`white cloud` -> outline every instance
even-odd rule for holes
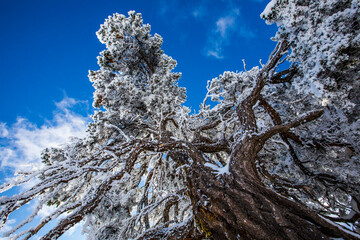
[[[16,222],[16,219],[8,219],[5,224],[2,228],[0,228],[0,240],[5,240],[9,238],[1,237],[2,235],[3,237],[3,234],[10,231],[13,227],[12,224],[13,226]]]
[[[0,123],[0,138],[3,138],[7,136],[8,135],[8,131],[5,123]]]
[[[224,45],[228,45],[228,39],[232,34],[236,26],[237,22],[237,18],[240,16],[238,8],[229,12],[224,16],[218,18],[215,23],[215,27],[211,32],[208,38],[207,43],[205,47],[205,52],[207,56],[215,57],[215,58],[219,59],[223,58],[223,53],[222,55]]]
[[[62,101],[55,104],[57,108],[54,112],[52,120],[47,120],[42,126],[38,126],[26,119],[22,118],[18,118],[16,123],[7,128],[5,123],[0,123],[0,134],[7,142],[0,145],[0,168],[8,167],[23,170],[40,163],[40,155],[42,150],[48,147],[56,147],[69,141],[75,137],[79,138],[84,137],[87,124],[89,121],[88,117],[85,117],[78,114],[71,110],[72,107],[79,104],[84,104],[84,103],[71,98],[65,97]]]
[[[225,58],[221,55],[221,51],[223,50],[219,49],[214,49],[216,50],[208,50],[207,52],[207,56],[211,56],[217,58],[217,59],[221,59]]]
[[[207,41],[205,45],[204,52],[206,56],[213,57],[220,59],[224,58],[223,54],[223,50],[225,46],[227,46],[233,37],[238,37],[248,39],[255,37],[255,34],[249,29],[247,27],[244,21],[242,21],[240,12],[239,8],[234,7],[232,6],[228,12],[222,16],[216,19],[214,27],[209,34]]]
[[[69,239],[69,237],[75,237],[76,234],[77,235],[81,234],[81,230],[83,227],[85,223],[85,221],[80,221],[82,222],[78,223],[69,229],[64,235],[65,238]],[[79,239],[79,236],[77,236],[76,235],[77,239]],[[84,236],[81,237],[84,238]]]
[[[233,16],[225,16],[227,17],[223,17],[217,20],[216,24],[217,28],[216,27],[216,32],[220,33],[222,38],[225,38],[227,35],[228,31],[234,27],[235,19],[235,17]]]
[[[57,108],[65,112],[68,112],[70,108],[79,103],[84,103],[84,101],[79,101],[72,98],[70,98],[66,96],[65,96],[63,100],[59,102],[56,102],[55,104]]]
[[[51,215],[56,209],[56,207],[54,206],[43,205],[39,212],[38,211],[38,216],[42,218],[45,218]],[[36,205],[37,204],[34,204],[34,208]]]
[[[18,118],[15,124],[10,125],[6,123],[0,123],[0,171],[2,171],[0,181],[5,181],[10,180],[5,175],[11,175],[14,170],[28,170],[37,167],[41,167],[41,163],[40,155],[43,150],[48,147],[56,147],[71,141],[72,138],[81,138],[86,136],[86,130],[90,117],[79,115],[74,109],[81,107],[81,110],[88,108],[88,102],[80,101],[65,96],[62,101],[55,103],[56,109],[51,120],[45,120],[45,123],[39,126],[27,119],[23,118]],[[9,219],[0,231],[0,240],[9,239],[1,237],[4,233],[10,231],[13,227],[15,220]],[[38,218],[47,216],[54,211],[54,207],[43,206],[39,212]],[[85,239],[81,235],[80,231],[77,227],[72,229],[73,235],[66,235],[67,239],[74,237],[73,239]],[[33,185],[39,179],[34,179],[22,185],[21,189],[27,189]],[[35,200],[27,206],[32,209],[37,205]],[[38,237],[34,236],[35,240]]]

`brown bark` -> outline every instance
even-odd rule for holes
[[[259,143],[256,138],[247,138],[240,144],[236,148],[230,164],[230,174],[217,175],[213,170],[200,164],[194,165],[187,179],[188,183],[189,194],[191,199],[196,222],[203,232],[209,237],[213,239],[314,239],[328,239],[331,237],[349,239],[355,239],[357,238],[342,231],[308,208],[300,204],[286,198],[265,187],[258,177],[252,163],[256,156]]]
[[[189,155],[195,162],[189,170],[187,177],[187,186],[192,205],[195,220],[198,226],[209,238],[222,240],[227,239],[326,239],[334,238],[359,239],[354,235],[341,229],[316,213],[306,206],[286,198],[264,185],[259,176],[255,165],[257,153],[261,150],[268,139],[277,134],[283,137],[289,138],[293,137],[289,131],[305,123],[315,120],[323,114],[323,110],[316,110],[305,114],[287,123],[282,123],[280,116],[275,115],[269,105],[266,105],[261,96],[261,91],[266,82],[280,83],[291,80],[296,70],[284,71],[272,76],[273,70],[278,64],[288,47],[286,41],[278,44],[265,65],[258,75],[252,92],[236,106],[236,112],[243,136],[231,150],[229,161],[229,173],[219,174],[211,168],[207,167],[201,154],[195,154],[195,149]],[[274,120],[274,125],[264,132],[258,134],[255,114],[252,108],[259,100]]]

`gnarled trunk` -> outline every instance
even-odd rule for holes
[[[256,156],[258,143],[250,139],[251,140],[245,141],[236,148],[233,156],[230,160],[229,173],[219,175],[212,169],[200,164],[195,164],[191,170],[187,179],[189,194],[192,202],[195,220],[200,228],[209,237],[215,239],[323,239],[335,238],[356,239],[355,237],[342,231],[336,226],[332,224],[308,208],[298,203],[292,201],[278,194],[265,186],[257,176],[253,163]]]

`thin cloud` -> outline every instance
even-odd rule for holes
[[[207,13],[207,9],[206,11],[205,5],[200,5],[198,6],[193,8],[192,12],[191,13],[194,18],[198,19],[204,17]]]
[[[57,108],[54,112],[53,119],[46,121],[43,125],[39,127],[35,124],[24,118],[18,118],[16,123],[9,127],[7,127],[5,123],[0,123],[0,132],[2,140],[0,147],[0,167],[4,169],[7,167],[13,169],[25,170],[28,168],[39,164],[41,151],[45,148],[59,146],[69,141],[74,137],[79,138],[84,137],[86,132],[86,127],[89,121],[89,118],[80,115],[71,110],[74,107],[79,104],[84,104],[84,103],[71,98],[65,97],[62,101],[55,104]]]
[[[218,59],[222,59],[225,58],[221,55],[220,55],[222,51],[222,49],[216,49],[214,50],[208,50],[207,52],[207,56],[211,56],[216,58]]]
[[[206,56],[210,57],[214,57],[218,59],[224,58],[223,51],[224,47],[228,45],[232,38],[237,37],[248,39],[255,37],[255,34],[251,30],[247,28],[244,21],[242,21],[240,11],[238,8],[233,8],[223,16],[219,17],[215,22],[214,27],[209,34],[209,36],[205,45],[204,51]]]
[[[7,136],[8,135],[8,131],[5,123],[0,123],[0,138],[3,138]]]
[[[217,26],[216,31],[218,34],[219,32],[222,38],[226,38],[228,31],[234,27],[235,19],[235,17],[233,16],[225,16],[227,17],[223,17],[217,20],[216,25]]]
[[[1,237],[4,233],[5,233],[11,230],[12,229],[14,224],[16,223],[16,219],[9,219],[5,224],[0,230],[0,240],[6,240],[9,238]]]
[[[222,49],[224,44],[223,42],[224,40],[220,38],[211,43],[211,48],[207,49],[206,55],[210,57],[213,57],[217,59],[222,59],[225,57],[222,54]]]
[[[236,25],[237,19],[239,15],[239,11],[235,11],[233,10],[228,13],[228,14],[217,19],[215,23],[215,28],[212,29],[210,35],[207,40],[207,42],[205,46],[205,51],[207,56],[212,57],[214,57],[218,59],[222,59],[224,57],[222,51],[223,53],[223,47],[228,44],[228,39],[231,35]]]
[[[38,218],[39,216],[42,220],[43,219],[49,216],[54,212],[56,211],[56,207],[54,206],[43,205],[39,212],[38,213]],[[35,205],[34,203],[33,208],[35,208],[36,204]]]

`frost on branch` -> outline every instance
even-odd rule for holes
[[[299,90],[315,95],[323,105],[332,104],[341,105],[343,111],[350,115],[350,121],[354,121],[360,115],[359,100],[360,90],[359,77],[358,73],[360,68],[360,37],[359,33],[360,27],[360,4],[358,0],[328,0],[314,1],[292,0],[272,0],[268,5],[266,9],[260,16],[269,24],[277,23],[279,29],[274,39],[278,41],[285,39],[290,43],[291,50],[290,61],[299,63],[300,72],[304,75],[300,78],[296,78],[293,85]]]
[[[324,84],[322,70],[316,73],[317,78],[307,78],[315,69],[306,67],[311,56],[295,49],[312,44],[311,39],[293,37],[290,26],[284,25],[276,36],[278,43],[265,64],[242,72],[225,72],[207,83],[207,93],[198,113],[192,114],[183,104],[186,98],[185,90],[176,84],[181,74],[172,72],[177,62],[161,51],[162,38],[158,35],[151,36],[149,25],[143,24],[141,15],[131,11],[128,17],[118,14],[109,17],[97,33],[100,41],[107,46],[97,59],[101,70],[89,72],[89,77],[94,87],[94,107],[98,108],[88,129],[88,136],[59,148],[46,149],[43,153],[43,169],[34,172],[24,173],[15,180],[0,187],[2,192],[35,178],[41,181],[20,194],[0,198],[0,224],[5,224],[11,213],[28,203],[37,204],[29,217],[5,235],[29,240],[52,221],[55,225],[42,239],[55,239],[81,221],[88,239],[268,239],[276,235],[276,239],[323,239],[334,238],[359,239],[359,234],[360,171],[358,118],[353,113],[358,106],[355,101],[349,111],[349,102],[337,101],[344,95],[341,89],[325,88],[331,101],[326,107],[319,104],[319,98],[306,84]],[[292,9],[295,3],[273,0],[263,15],[268,21],[297,19],[295,12],[285,12]],[[319,4],[334,13],[357,10],[357,5],[341,5],[340,9],[330,0]],[[43,205],[53,206],[54,211],[40,220],[36,218]],[[314,1],[304,5],[311,12],[325,14]],[[338,64],[324,58],[324,66],[346,73]],[[294,62],[284,71],[280,66],[287,57]],[[347,83],[350,87],[357,84],[350,79]],[[290,14],[289,18],[280,18],[281,14]],[[330,52],[339,50],[330,46]],[[349,51],[349,59],[355,56]],[[308,29],[306,23],[301,29]]]
[[[305,1],[297,0],[282,1],[278,0],[272,0],[261,15],[268,24],[276,23],[279,28],[274,39],[278,41],[287,40],[290,45],[291,53],[288,59],[297,65],[299,75],[295,77],[289,89],[292,95],[303,101],[295,103],[309,110],[315,104],[326,106],[323,121],[318,121],[301,134],[301,138],[306,141],[308,145],[316,146],[332,154],[323,154],[312,150],[306,154],[302,154],[301,162],[311,158],[319,159],[310,164],[312,168],[321,168],[332,174],[342,172],[339,176],[343,179],[355,179],[360,161],[358,154],[360,147],[360,117],[360,79],[359,75],[360,67],[360,4],[358,0]],[[300,177],[296,173],[295,178]]]
[[[176,112],[181,104],[186,100],[185,89],[177,86],[177,82],[182,74],[171,72],[176,65],[176,61],[164,54],[161,48],[162,38],[158,35],[150,36],[150,25],[144,25],[140,14],[131,11],[128,18],[120,14],[115,14],[109,17],[97,33],[99,40],[106,45],[107,49],[101,52],[97,60],[101,70],[89,72],[89,77],[95,89],[93,106],[98,108],[102,107],[107,110],[94,113],[95,122],[89,129],[98,140],[103,134],[116,138],[124,138],[128,134],[132,135],[140,134],[136,126],[152,126],[160,123],[162,114]]]

